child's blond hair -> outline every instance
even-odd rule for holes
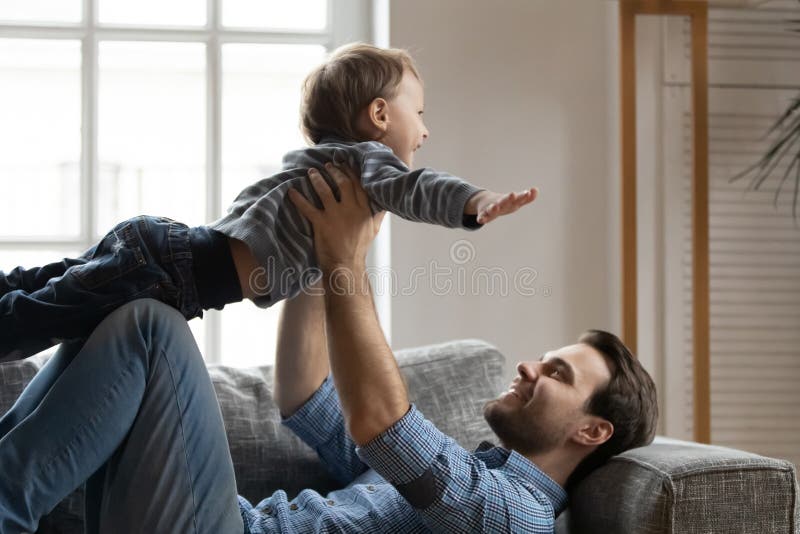
[[[376,98],[390,99],[395,96],[405,69],[420,78],[412,57],[404,50],[391,48],[385,49],[362,43],[355,43],[341,47],[333,52],[329,60],[312,71],[304,81],[301,104],[301,126],[304,137],[312,144],[318,144],[325,136],[347,141],[364,141],[357,131],[356,124],[360,112]]]

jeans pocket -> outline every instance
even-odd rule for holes
[[[117,226],[110,232],[90,251],[92,255],[84,257],[88,260],[84,264],[72,267],[69,271],[86,290],[94,290],[121,278],[146,265],[147,262],[133,227],[135,221],[128,221]],[[125,286],[129,285],[132,291],[139,285],[134,275],[127,284],[125,280],[120,280]]]

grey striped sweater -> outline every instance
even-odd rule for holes
[[[312,167],[319,169],[338,197],[338,189],[324,170],[324,162],[347,164],[360,172],[362,185],[370,199],[373,211],[385,210],[409,220],[441,225],[446,227],[479,228],[472,218],[464,218],[464,208],[468,199],[480,189],[454,176],[427,168],[411,170],[386,146],[377,142],[348,143],[326,139],[315,146],[290,152],[284,156],[282,172],[252,184],[239,194],[224,217],[212,223],[209,227],[247,244],[264,271],[251,278],[251,286],[262,296],[255,299],[257,306],[267,307],[280,300],[291,297],[318,278],[311,225],[296,209],[286,193],[290,187],[295,187],[320,208],[320,202],[307,177],[307,170]]]

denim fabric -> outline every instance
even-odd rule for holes
[[[147,297],[162,301],[177,309],[188,319],[202,315],[192,274],[192,259],[187,226],[165,218],[141,216],[119,223],[96,245],[76,259],[67,259],[41,267],[29,269],[17,268],[8,273],[0,272],[0,362],[24,358],[63,341],[86,338],[106,315],[126,302]]]
[[[235,478],[222,418],[209,375],[186,322],[176,311],[154,300],[138,300],[113,311],[84,342],[65,343],[26,388],[9,412],[0,419],[0,533],[34,532],[41,516],[50,511],[60,500],[86,480],[86,533],[242,533],[244,527],[237,502]]]

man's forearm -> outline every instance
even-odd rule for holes
[[[328,342],[332,372],[349,432],[356,443],[362,445],[368,442],[402,418],[408,410],[409,402],[406,387],[393,354],[385,339],[377,317],[363,266],[342,268],[338,273],[353,280],[356,284],[342,284],[343,278],[336,278],[337,270],[324,276]]]
[[[310,289],[309,294],[302,292],[294,298],[284,302],[279,321],[275,368],[274,398],[282,415],[288,417],[300,408],[316,391],[330,372],[325,331],[325,310],[324,298],[319,293],[322,285],[318,283]]]

